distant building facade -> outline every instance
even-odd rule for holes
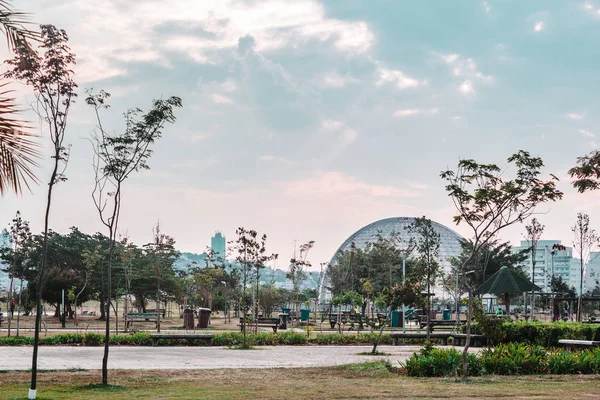
[[[534,283],[542,289],[542,292],[551,292],[550,284],[553,271],[555,276],[560,277],[570,287],[574,288],[577,293],[579,293],[581,278],[581,264],[580,259],[573,257],[573,251],[572,247],[567,247],[562,251],[554,251],[554,258],[552,254],[554,244],[561,244],[561,240],[539,240],[537,246],[535,257],[536,263]],[[600,252],[591,252],[589,260],[584,266],[584,282],[583,293],[591,292],[597,287],[600,280]],[[530,279],[532,275],[532,256],[530,251],[526,260],[522,263]],[[512,252],[517,252],[529,249],[530,245],[528,241],[521,241],[519,246],[512,247]]]
[[[214,257],[224,261],[226,260],[226,239],[218,230],[211,239],[211,249],[213,253]]]

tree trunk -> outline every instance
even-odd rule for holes
[[[468,350],[470,345],[471,333],[471,327],[472,305],[472,294],[470,288],[468,291],[468,301],[466,329],[466,338],[462,356],[463,365],[462,366],[462,380],[465,381],[468,379]]]
[[[371,352],[372,354],[376,354],[377,350],[377,347],[379,343],[385,327],[389,319],[389,314],[391,314],[391,309],[389,313],[386,313],[386,318],[384,322],[382,323],[380,328],[379,333],[376,340],[373,345],[373,348]]]
[[[11,308],[12,304],[13,294],[13,284],[14,278],[15,277],[11,276],[9,288],[9,293],[7,297],[7,306],[8,316],[7,314],[8,320],[8,337],[12,336],[11,335],[11,325],[14,308],[14,307]]]

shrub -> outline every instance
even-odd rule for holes
[[[498,345],[496,348],[482,351],[480,358],[485,372],[489,374],[508,375],[541,374],[546,372],[547,364],[547,353],[545,349],[541,347],[519,343],[510,343],[508,344]]]
[[[427,343],[419,353],[414,353],[405,363],[401,363],[401,366],[406,369],[408,375],[418,377],[440,377],[459,376],[462,372],[462,353],[453,348],[443,349],[433,347]],[[469,375],[481,375],[482,369],[480,361],[475,354],[468,354]]]
[[[600,326],[591,324],[563,322],[546,323],[542,322],[515,321],[517,322],[504,322],[500,328],[505,332],[499,343],[525,343],[538,346],[549,347],[555,347],[559,346],[558,341],[562,339],[600,340]],[[471,325],[471,332],[475,334],[481,334],[482,330],[476,322]]]

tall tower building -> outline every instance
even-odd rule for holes
[[[218,230],[211,239],[211,249],[215,258],[216,258],[220,261],[225,261],[226,255],[226,239]]]

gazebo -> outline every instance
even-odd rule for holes
[[[486,293],[500,295],[504,295],[504,299],[506,308],[506,315],[509,315],[510,309],[509,298],[510,294],[521,293],[531,290],[533,285],[535,291],[541,289],[537,286],[532,284],[532,282],[520,275],[512,269],[505,266],[503,266],[480,286],[476,291],[477,294],[482,294]]]

